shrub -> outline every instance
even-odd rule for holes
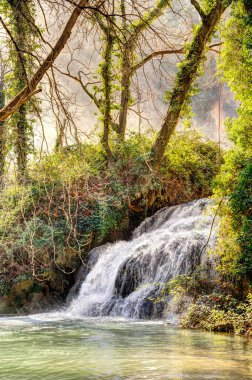
[[[99,145],[86,144],[65,148],[58,152],[54,152],[33,163],[29,170],[29,181],[22,186],[14,184],[1,193],[0,204],[0,233],[2,248],[0,255],[6,269],[1,275],[2,288],[9,292],[16,289],[15,279],[21,279],[25,274],[38,283],[42,282],[45,286],[64,293],[69,285],[67,273],[72,274],[80,264],[90,248],[117,236],[114,232],[129,228],[127,221],[130,215],[139,210],[143,218],[151,207],[150,213],[163,206],[190,200],[211,194],[211,182],[218,169],[218,149],[215,143],[205,141],[196,131],[184,132],[176,133],[170,143],[160,170],[155,173],[149,165],[149,155],[152,139],[134,134],[115,151],[111,161],[107,162]],[[64,274],[58,282],[59,272]]]
[[[224,200],[222,204],[220,215],[221,219],[217,248],[217,252],[222,260],[219,267],[222,273],[233,278],[246,280],[251,283],[252,277],[252,189],[252,160],[247,153],[241,153],[238,149],[226,155],[225,163],[220,174],[215,183],[215,194],[219,197],[221,196]]]
[[[222,279],[210,279],[204,275],[204,270],[198,270],[193,277],[184,275],[178,276],[165,285],[159,300],[170,299],[168,309],[180,315],[180,326],[188,328],[199,328],[210,331],[221,332],[227,332],[252,336],[252,295],[250,292],[244,300],[240,299],[236,286],[229,283],[225,283]]]

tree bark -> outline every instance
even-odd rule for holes
[[[104,59],[104,65],[102,71],[102,75],[104,83],[103,82],[104,90],[104,99],[103,104],[104,110],[103,123],[103,127],[102,144],[108,158],[111,157],[111,151],[109,145],[109,134],[112,120],[111,113],[111,88],[112,90],[111,76],[112,54],[114,38],[108,30],[106,37],[106,45]]]
[[[0,184],[4,173],[5,162],[6,150],[6,133],[5,122],[3,121],[1,122],[0,123]],[[4,107],[5,103],[4,83],[4,81],[3,77],[1,78],[0,79],[0,110]]]
[[[15,122],[15,138],[14,147],[16,155],[17,165],[18,182],[20,183],[24,182],[27,177],[27,165],[29,149],[29,135],[28,137],[29,129],[29,122],[27,119],[27,111],[26,104],[24,104],[16,111]]]
[[[5,120],[15,112],[19,107],[27,102],[36,92],[36,88],[39,83],[45,74],[52,65],[63,49],[70,37],[73,29],[81,13],[83,8],[87,5],[89,0],[80,0],[78,4],[74,9],[62,33],[54,47],[47,57],[32,77],[28,84],[2,109],[0,111],[0,122]]]
[[[130,97],[131,74],[131,61],[129,56],[130,52],[126,44],[124,51],[124,54],[122,60],[122,68],[121,89],[122,87],[121,93],[120,108],[119,119],[118,132],[119,136],[122,141],[125,139],[126,128],[127,122],[127,116]]]
[[[222,15],[229,5],[230,2],[223,0],[217,0],[216,3],[208,14],[202,17],[202,22],[197,31],[194,37],[188,52],[184,60],[182,61],[181,66],[178,72],[175,85],[173,89],[169,106],[167,113],[160,131],[151,151],[152,161],[153,166],[159,166],[163,157],[167,145],[178,123],[182,109],[198,70],[202,61],[205,48],[214,30]]]
[[[30,0],[23,0],[21,3],[16,0],[7,0],[12,10],[13,37],[15,41],[15,47],[12,47],[12,52],[11,57],[13,65],[13,75],[14,79],[13,90],[18,94],[26,84],[28,79],[27,74],[29,70],[26,55],[22,52],[29,49],[31,50],[31,46],[29,46],[32,31],[24,18],[23,14],[30,11],[32,5]],[[30,138],[32,134],[32,128],[28,118],[28,111],[27,104],[23,104],[18,108],[14,114],[12,125],[13,132],[13,146],[16,154],[17,164],[18,181],[21,182],[25,180],[26,176],[28,154],[30,149]],[[28,17],[32,19],[32,15],[30,13]]]

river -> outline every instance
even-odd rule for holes
[[[0,317],[0,379],[9,380],[142,380],[162,380],[167,379],[180,380],[184,379],[191,380],[203,379],[226,380],[247,380],[252,379],[252,341],[246,338],[222,334],[214,334],[177,328],[162,322],[150,321],[137,321],[121,319],[95,318],[73,319],[61,313],[43,314],[24,317]]]

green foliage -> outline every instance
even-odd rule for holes
[[[252,335],[252,294],[249,292],[245,300],[241,300],[236,287],[229,283],[225,283],[222,279],[209,279],[209,275],[202,268],[192,276],[182,275],[178,276],[163,286],[163,290],[157,302],[164,301],[169,297],[169,310],[180,315],[180,323],[182,327],[199,328],[210,331],[221,332],[229,332],[237,334]]]
[[[252,260],[251,241],[252,210],[251,207],[252,198],[251,187],[252,170],[251,159],[247,157],[248,153],[238,148],[225,155],[225,163],[221,169],[220,173],[215,182],[215,194],[218,198],[222,197],[223,201],[220,210],[221,217],[218,242],[216,252],[221,258],[219,269],[223,274],[232,278],[242,278],[251,281]]]
[[[7,43],[8,49],[8,65],[11,69],[10,73],[5,77],[6,97],[11,98],[15,96],[26,86],[27,82],[34,70],[34,52],[38,46],[39,29],[37,29],[34,22],[35,8],[33,0],[4,0],[0,10],[6,17],[7,27],[12,37]],[[8,123],[9,125],[9,149],[13,149],[17,158],[18,174],[20,179],[24,179],[27,165],[27,158],[29,154],[33,152],[33,131],[34,117],[30,115],[32,110],[34,113],[34,104],[28,102],[20,107],[14,114]],[[39,105],[36,101],[36,111],[39,112]]]
[[[5,295],[9,293],[10,289],[9,288],[9,284],[5,281],[4,277],[1,276],[0,279],[0,297],[4,297]]]
[[[225,295],[217,293],[214,293],[208,296],[198,298],[197,302],[190,304],[181,319],[181,324],[183,327],[200,328],[210,331],[221,332],[228,332],[252,336],[252,294],[249,294],[245,301],[241,302],[233,298],[229,295]]]
[[[152,9],[150,11],[146,11],[139,20],[130,23],[130,28],[132,32],[132,41],[134,44],[134,41],[135,37],[145,29],[151,23],[156,19],[163,13],[165,8],[169,5],[169,0],[157,0],[154,5]]]
[[[203,144],[203,137],[199,134],[192,130],[185,131],[175,134],[168,145],[167,152],[165,155],[169,162],[170,171],[175,173],[181,176],[188,187],[188,191],[201,192],[203,197],[207,187],[209,192],[211,192],[211,185],[212,179],[218,174],[220,159],[217,144],[211,141],[207,141]],[[184,137],[186,136],[187,141],[185,142]]]
[[[60,271],[71,272],[79,266],[86,253],[90,248],[108,240],[129,227],[127,223],[131,212],[139,211],[143,217],[149,208],[156,209],[168,204],[174,204],[211,194],[211,182],[218,169],[218,148],[216,144],[204,140],[196,131],[181,131],[174,136],[169,145],[160,170],[154,173],[149,164],[149,154],[155,135],[151,138],[134,134],[116,149],[109,164],[105,159],[101,145],[86,144],[64,148],[30,164],[29,173],[30,182],[23,185],[14,185],[1,192],[0,201],[0,237],[1,245],[0,256],[6,270],[0,276],[4,284],[3,288],[11,292],[17,288],[16,279],[24,280],[23,275],[54,288],[60,287],[56,280]]]
[[[252,132],[251,124],[252,108],[251,104],[252,96],[252,57],[251,53],[252,41],[252,24],[251,19],[244,6],[244,2],[241,0],[233,3],[232,16],[228,19],[222,32],[222,36],[225,42],[223,46],[219,66],[220,72],[223,73],[224,79],[228,82],[229,86],[234,93],[236,98],[240,103],[240,107],[238,111],[238,118],[229,121],[228,126],[229,134],[230,138],[237,144],[235,145],[251,150]]]
[[[230,139],[235,143],[234,148],[225,155],[225,162],[215,183],[215,196],[225,199],[221,208],[222,217],[217,248],[217,252],[221,258],[219,268],[223,274],[248,281],[252,280],[252,244],[251,235],[252,229],[251,225],[252,219],[251,206],[252,198],[251,187],[252,169],[251,162],[252,152],[251,148],[252,138],[252,69],[251,41],[252,31],[251,12],[246,2],[240,0],[233,3],[231,16],[226,22],[222,32],[222,36],[224,40],[219,66],[220,72],[229,85],[240,105],[237,118],[227,120],[227,127]]]
[[[237,182],[232,193],[230,197],[230,208],[232,212],[233,216],[233,222],[232,220],[233,229],[238,232],[238,237],[237,242],[240,248],[241,254],[239,258],[238,263],[240,266],[241,275],[244,275],[252,281],[252,160],[250,159],[246,164],[244,169],[240,172],[238,177]]]

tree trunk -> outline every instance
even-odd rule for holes
[[[104,100],[103,104],[104,110],[103,123],[103,127],[102,144],[105,151],[107,155],[107,157],[111,157],[111,151],[109,145],[109,135],[111,124],[112,119],[111,114],[111,92],[112,88],[111,77],[112,55],[114,38],[108,30],[106,37],[106,43],[104,59],[104,65],[102,71],[102,75],[104,83],[103,82],[104,90]]]
[[[6,135],[5,122],[3,121],[4,122],[0,122],[0,183],[2,178],[3,177],[5,164],[6,148]],[[5,103],[4,83],[3,77],[2,79],[1,77],[0,84],[0,110],[4,107]]]
[[[121,141],[124,141],[125,137],[127,121],[127,116],[130,97],[131,74],[131,69],[130,71],[131,64],[127,50],[127,45],[126,45],[122,62],[122,70],[121,89],[122,87],[121,96],[120,107],[119,120],[118,133]]]
[[[152,154],[152,163],[154,167],[160,165],[162,159],[167,145],[178,123],[183,106],[187,97],[188,97],[191,86],[195,78],[203,57],[204,50],[213,32],[223,13],[229,5],[227,1],[223,0],[217,0],[211,11],[203,17],[202,22],[194,37],[189,50],[178,72],[175,85],[172,94],[167,114],[165,118],[162,126],[151,152]]]
[[[32,33],[23,15],[24,12],[29,12],[31,4],[30,5],[30,0],[25,0],[22,2],[17,2],[17,0],[8,0],[12,11],[13,36],[15,40],[16,46],[12,48],[13,73],[14,79],[14,92],[19,93],[25,85],[27,81],[27,72],[29,71],[26,57],[23,52],[29,48],[30,33]],[[28,114],[27,105],[25,104],[20,106],[18,110],[15,113],[12,121],[12,125],[14,132],[14,139],[13,144],[15,153],[16,153],[18,177],[19,183],[26,179],[27,160],[30,143],[31,127],[28,118]],[[20,51],[16,51],[17,48]]]
[[[29,123],[27,119],[27,112],[26,105],[22,105],[16,113],[15,120],[15,151],[17,159],[18,179],[19,182],[23,182],[26,178],[27,170],[27,163],[29,148],[29,137],[28,135]]]

